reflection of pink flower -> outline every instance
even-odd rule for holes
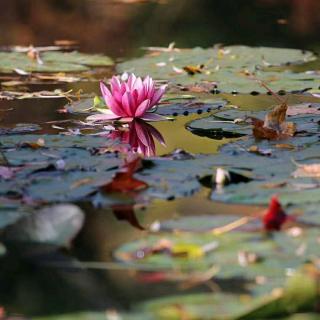
[[[143,81],[141,77],[137,77],[133,74],[131,74],[127,81],[121,81],[118,77],[113,76],[110,83],[111,92],[104,83],[100,82],[101,91],[106,104],[111,109],[106,109],[98,110],[103,113],[94,115],[88,117],[86,120],[99,121],[122,119],[126,121],[130,121],[134,118],[140,118],[149,121],[165,120],[165,118],[156,114],[148,112],[154,106],[158,104],[165,91],[165,86],[161,86],[158,90],[155,87],[154,81],[148,75]]]
[[[156,154],[154,138],[159,141],[163,145],[165,145],[164,139],[159,131],[151,125],[140,119],[134,119],[129,125],[129,129],[126,131],[117,129],[110,134],[110,138],[114,139],[118,138],[124,143],[128,144],[133,152],[143,153],[146,156],[152,156]]]

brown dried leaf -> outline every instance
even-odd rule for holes
[[[287,103],[285,101],[279,105],[275,107],[272,111],[267,114],[264,121],[256,118],[250,118],[252,122],[253,126],[253,134],[256,139],[262,139],[273,140],[284,139],[294,135],[296,131],[296,125],[292,122],[286,122],[286,114],[288,107]]]
[[[286,113],[288,106],[286,103],[282,103],[282,104],[277,106],[270,112],[266,115],[264,123],[264,127],[275,130],[276,131],[282,131],[282,126],[285,121],[286,117]]]

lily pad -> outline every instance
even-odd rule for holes
[[[217,88],[221,91],[230,92],[235,91],[244,93],[254,91],[264,91],[257,82],[253,80],[247,75],[248,71],[254,73],[256,78],[263,81],[275,90],[286,90],[286,91],[317,87],[315,80],[319,79],[319,75],[312,75],[304,73],[295,73],[288,70],[279,72],[269,71],[266,65],[279,65],[291,63],[300,63],[315,60],[315,56],[310,52],[303,52],[300,50],[259,47],[233,46],[220,48],[205,49],[199,48],[191,49],[187,49],[171,52],[162,52],[155,55],[135,59],[119,64],[116,69],[120,72],[134,72],[140,75],[151,75],[156,79],[165,80],[183,85],[187,85],[192,83],[211,82],[216,83]],[[192,75],[182,69],[187,66],[203,66],[204,67]]]
[[[1,127],[0,130],[0,135],[17,134],[28,133],[37,131],[41,130],[41,126],[37,124],[33,124],[19,123],[21,124],[16,124],[14,127],[8,128]]]
[[[67,53],[61,52],[47,52],[41,55],[42,63],[40,63],[35,60],[30,59],[25,53],[9,52],[0,52],[0,73],[13,73],[15,69],[20,69],[29,72],[80,72],[89,70],[91,68],[89,67],[104,66],[104,67],[113,65],[113,61],[109,57],[100,55],[89,55],[76,52]]]
[[[285,284],[277,284],[281,287],[284,285],[283,289],[276,286],[269,288],[270,291],[259,296],[247,294],[239,295],[218,292],[211,294],[205,293],[193,294],[189,294],[164,298],[154,299],[140,305],[137,309],[153,314],[156,319],[170,320],[175,319],[181,319],[182,315],[192,320],[201,319],[214,320],[267,319],[285,315],[312,307],[317,298],[317,289],[312,277],[301,272],[297,272],[293,277],[288,279]]]
[[[182,272],[199,271],[203,271],[215,266],[218,271],[215,277],[224,279],[233,278],[237,278],[254,279],[258,276],[275,279],[284,277],[287,268],[298,268],[306,261],[306,256],[298,256],[291,252],[281,251],[279,245],[271,239],[248,233],[240,232],[235,232],[216,236],[209,233],[205,234],[185,234],[171,235],[173,234],[152,235],[137,241],[129,243],[123,245],[114,252],[115,258],[130,268],[147,271],[159,271],[178,270]],[[142,252],[148,252],[149,248],[158,247],[156,246],[164,241],[168,241],[172,244],[173,248],[182,246],[187,250],[194,250],[194,248],[201,250],[210,244],[216,241],[217,245],[215,249],[193,258],[181,255],[176,256],[172,255],[166,251],[152,254],[142,254]],[[244,266],[241,261],[239,255],[244,251],[249,253],[257,257],[255,261]]]
[[[186,128],[195,134],[208,137],[214,139],[218,139],[222,137],[239,137],[252,134],[252,130],[253,126],[249,123],[248,117],[252,117],[264,120],[267,113],[266,111],[248,111],[236,110],[230,109],[232,110],[225,110],[203,118],[192,121],[186,125]],[[315,114],[305,113],[300,113],[287,117],[288,121],[296,123],[297,128],[297,132],[317,133],[319,127],[318,122],[320,119],[320,115],[316,113]]]
[[[74,51],[72,52],[67,52],[49,51],[44,53],[42,57],[44,61],[63,62],[88,66],[91,67],[105,67],[114,65],[114,61],[109,57],[104,55],[94,54],[86,54]]]

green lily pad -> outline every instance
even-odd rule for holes
[[[218,48],[208,49],[197,48],[171,52],[162,52],[156,55],[148,56],[121,63],[117,66],[118,72],[134,72],[142,76],[146,75],[150,75],[155,78],[185,85],[204,82],[211,82],[216,83],[217,87],[220,91],[229,92],[235,91],[239,92],[264,91],[257,82],[246,75],[247,70],[254,73],[256,78],[263,81],[275,90],[284,90],[289,91],[317,87],[315,80],[319,80],[319,76],[302,73],[295,73],[288,70],[279,72],[273,71],[269,71],[264,65],[281,65],[291,63],[301,63],[315,60],[315,56],[310,52],[303,52],[299,50],[259,47],[232,46],[224,48],[224,52]],[[204,66],[192,75],[182,69],[187,66],[200,66]]]
[[[255,279],[258,276],[262,276],[272,279],[282,279],[285,275],[286,269],[291,268],[295,269],[301,266],[306,260],[306,256],[297,256],[295,253],[282,250],[278,243],[269,238],[249,233],[237,232],[215,236],[209,233],[195,234],[186,233],[175,235],[169,234],[155,235],[151,235],[140,240],[128,243],[123,245],[114,252],[114,258],[123,263],[130,268],[147,271],[158,271],[179,270],[183,272],[198,271],[202,271],[207,270],[213,266],[217,267],[218,271],[215,277],[224,279],[237,278]],[[148,252],[148,248],[152,248],[164,239],[172,243],[173,247],[178,246],[182,246],[192,254],[195,247],[201,250],[213,242],[217,242],[217,248],[202,255],[196,257],[178,256],[173,256],[167,252],[151,254],[142,254],[142,252]],[[249,263],[244,266],[240,257],[244,251],[256,256],[255,262]]]
[[[278,317],[309,308],[311,309],[317,297],[317,288],[312,278],[302,272],[297,272],[293,277],[289,278],[286,282],[281,284],[280,287],[274,286],[274,291],[265,292],[259,296],[254,296],[249,294],[237,295],[223,292],[190,294],[160,298],[148,301],[138,306],[137,310],[153,314],[155,319],[168,320],[181,319],[182,316],[192,320],[226,320],[265,319]],[[279,288],[284,286],[283,291]]]
[[[89,70],[91,68],[89,67],[104,66],[104,67],[113,65],[113,61],[109,57],[100,55],[92,55],[75,52],[68,53],[60,52],[47,52],[40,55],[43,63],[39,63],[35,60],[31,60],[25,53],[9,52],[0,52],[0,73],[13,73],[15,69],[20,69],[29,72],[80,72]]]
[[[264,120],[267,113],[267,111],[246,111],[230,109],[221,111],[209,116],[194,120],[187,124],[186,128],[195,134],[208,137],[214,139],[218,139],[222,137],[239,137],[252,134],[252,130],[253,126],[246,120],[248,117],[252,117]],[[287,121],[294,122],[297,127],[297,132],[317,133],[319,128],[318,121],[320,118],[319,114],[299,114],[297,115],[287,117]]]
[[[304,205],[303,208],[303,213],[302,215],[298,217],[298,221],[304,223],[305,223],[311,226],[313,225],[317,227],[320,226],[320,213],[319,204],[310,204],[308,205]]]
[[[72,52],[67,52],[49,51],[44,53],[42,57],[44,61],[61,62],[76,64],[92,67],[105,67],[114,65],[114,61],[109,57],[104,55],[94,54],[86,54],[74,51]]]
[[[283,205],[301,205],[311,203],[319,203],[320,189],[315,187],[310,189],[300,190],[295,187],[296,181],[291,180],[292,184],[287,182],[287,186],[280,186],[284,179],[278,179],[273,179],[262,181],[255,181],[244,184],[232,185],[226,186],[223,193],[214,191],[211,195],[211,199],[215,201],[220,201],[230,203],[267,205],[272,195],[278,194],[280,200]],[[269,185],[274,185],[274,187],[269,187]]]
[[[0,135],[17,134],[28,133],[37,131],[41,130],[41,126],[37,124],[31,124],[21,123],[19,124],[15,124],[15,126],[10,128],[0,127]]]
[[[207,117],[202,117],[204,118],[194,120],[187,124],[185,127],[193,133],[201,136],[205,136],[214,139],[220,139],[224,137],[239,137],[243,136],[248,135],[252,132],[252,125],[246,121],[247,117],[255,117],[263,119],[266,113],[267,112],[245,111],[231,109],[223,110]]]

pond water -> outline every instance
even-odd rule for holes
[[[115,263],[115,250],[124,244],[150,236],[150,229],[160,221],[201,216],[220,219],[228,216],[232,219],[257,215],[264,209],[269,197],[261,201],[217,201],[213,189],[205,183],[180,197],[179,181],[173,188],[177,189],[178,196],[152,196],[146,200],[142,196],[135,198],[125,195],[114,203],[105,205],[97,198],[98,205],[94,206],[90,201],[74,201],[85,213],[83,226],[70,245],[60,250],[49,245],[5,242],[7,254],[0,258],[0,304],[13,319],[54,316],[85,311],[102,312],[109,310],[108,320],[121,319],[116,313],[112,319],[112,310],[130,310],[137,304],[153,298],[166,297],[170,295],[212,293],[216,285],[223,292],[247,294],[243,281],[237,277],[223,278],[212,281],[201,281],[187,288],[181,288],[181,281],[161,280],[161,273],[141,272],[136,268]],[[79,21],[79,30],[83,30],[83,15],[88,14],[91,32],[96,31],[95,39],[101,39],[114,33],[114,43],[106,44],[69,30],[65,35],[81,42],[80,48],[87,52],[104,52],[122,61],[141,55],[140,46],[163,46],[175,39],[181,47],[207,46],[218,42],[243,44],[315,48],[319,45],[310,25],[293,34],[291,20],[296,12],[286,2],[274,7],[271,1],[249,1],[252,6],[236,4],[231,1],[216,2],[208,1],[189,1],[188,5],[175,1],[128,4],[110,2],[105,7],[101,1],[82,1],[78,7],[71,1],[52,2],[51,6],[40,4],[42,11],[53,19],[59,16],[58,10],[74,11],[74,16],[69,18],[71,22]],[[179,97],[190,94],[196,97],[196,110],[186,112],[188,100],[179,101],[185,108],[178,115],[174,108],[164,115],[171,116],[172,120],[149,123],[161,134],[165,142],[165,146],[155,139],[155,153],[152,158],[159,164],[161,160],[176,156],[183,160],[194,159],[198,161],[190,165],[182,161],[181,167],[186,166],[185,171],[201,171],[201,176],[189,178],[198,181],[203,176],[214,175],[215,167],[225,165],[205,157],[220,154],[221,148],[231,143],[238,150],[242,161],[231,167],[241,170],[254,171],[258,165],[254,164],[253,169],[248,170],[246,159],[241,152],[247,150],[246,139],[238,132],[227,135],[186,129],[195,124],[195,120],[202,119],[211,125],[214,121],[209,117],[222,109],[234,112],[264,112],[278,104],[275,97],[262,88],[259,93],[251,89],[243,93],[229,91],[184,89],[178,92]],[[78,121],[85,121],[87,114],[61,112],[70,101],[65,97],[0,100],[1,130],[10,130],[18,124],[38,125],[42,128],[34,133],[47,140],[47,135],[81,129],[81,133],[94,133],[103,129],[82,128]],[[79,90],[93,97],[100,94],[99,83],[95,81],[79,81],[71,83],[45,83],[24,84],[24,91],[31,92],[58,89],[75,93]],[[320,98],[304,92],[292,89],[293,93],[284,92],[281,97],[289,106],[310,104],[318,108]],[[25,11],[29,25],[26,35],[27,39],[38,40],[38,44],[47,44],[58,38],[53,30],[45,40],[41,29],[37,38],[33,31],[34,26],[41,26],[43,22],[30,23],[31,12],[21,3],[20,13]],[[283,149],[292,147],[306,155],[305,145],[317,147],[318,131],[304,133],[310,129],[308,125],[299,138],[302,142],[296,144],[290,140]],[[294,65],[291,69],[298,73],[316,69],[316,78],[319,72],[319,59],[299,66]],[[218,18],[226,12],[230,13],[227,18],[243,25],[241,33],[233,34],[236,28]],[[8,27],[16,43],[25,44],[13,31],[20,28],[13,17],[9,22]],[[91,77],[108,78],[116,72],[115,67],[96,71]],[[188,178],[182,179],[185,170],[176,171],[173,167],[172,176],[188,187]],[[308,73],[305,78],[293,79],[292,82],[303,81],[312,83],[313,90],[319,89],[319,78],[310,81]],[[100,28],[103,19],[113,16],[114,28]],[[4,134],[1,144],[6,155],[10,155],[10,142]],[[285,204],[297,211],[301,210],[298,203],[284,197]],[[174,88],[170,88],[168,96],[176,95],[179,85],[187,87],[188,83],[175,83]],[[264,18],[257,32],[247,32],[260,18]],[[264,172],[258,170],[252,174],[257,181],[265,179]],[[16,201],[12,188],[8,197],[2,201],[4,207],[8,204],[5,200]],[[226,164],[239,154],[226,151]],[[36,203],[38,208],[51,202],[43,199]],[[13,0],[7,7],[15,10],[18,2]],[[311,29],[307,42],[301,35]],[[318,157],[316,149],[312,149],[311,156]],[[116,134],[119,139],[123,133],[122,128]],[[60,19],[68,21],[63,11]],[[286,179],[279,168],[279,178]],[[148,174],[139,172],[140,179],[145,174],[147,182]],[[179,267],[171,269],[175,276]],[[125,207],[118,208],[120,199]],[[313,117],[310,122],[317,123],[318,119]],[[286,160],[291,156],[283,151]],[[22,228],[13,232],[25,233]],[[92,18],[97,18],[96,26],[92,22]],[[275,66],[273,72],[284,67]],[[162,107],[171,106],[172,100]],[[49,16],[48,9],[55,8]],[[202,107],[210,102],[212,107]],[[82,179],[79,185],[88,183]],[[24,143],[29,139],[26,132]],[[276,158],[282,158],[278,154],[274,151]],[[22,88],[14,86],[14,91]],[[45,156],[51,157],[49,150]],[[206,161],[214,161],[209,166]],[[111,135],[105,135],[107,141]]]

